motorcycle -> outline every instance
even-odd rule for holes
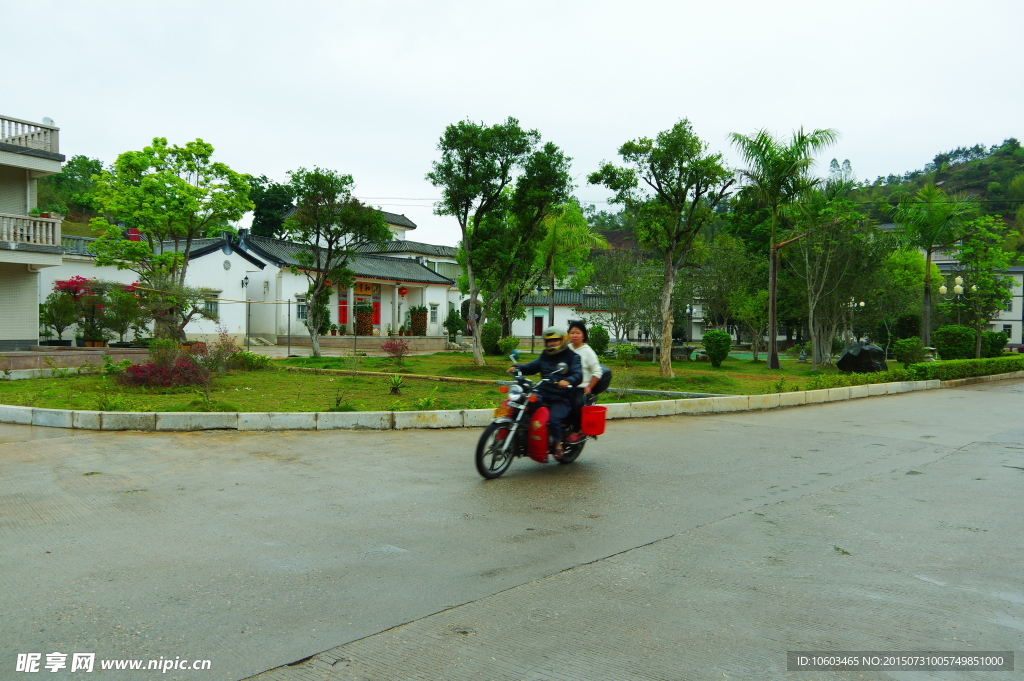
[[[557,382],[559,378],[552,376],[535,382],[525,377],[517,366],[514,373],[515,383],[501,388],[507,396],[495,411],[495,418],[485,429],[477,445],[475,461],[478,472],[485,478],[492,479],[499,477],[509,468],[514,458],[528,456],[539,463],[546,463],[554,442],[549,442],[548,431],[549,412],[541,390],[544,384]],[[576,439],[563,441],[563,455],[558,460],[560,464],[570,464],[578,458],[588,440],[597,435],[581,434]],[[568,372],[565,363],[559,363],[555,374]],[[587,404],[592,406],[596,399],[596,393],[588,396]],[[611,374],[609,369],[603,388],[607,387]]]

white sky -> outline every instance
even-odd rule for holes
[[[838,129],[843,137],[820,161],[849,158],[859,179],[920,168],[937,153],[963,145],[996,144],[1011,136],[1022,138],[1024,1],[1016,0],[957,1],[865,0],[608,1],[417,1],[112,0],[0,0],[0,114],[37,121],[50,116],[61,129],[61,151],[113,161],[119,152],[141,148],[157,135],[180,145],[199,136],[216,147],[215,157],[238,171],[285,181],[287,170],[318,165],[354,175],[357,196],[381,208],[406,215],[420,226],[410,239],[454,245],[459,237],[455,221],[431,214],[438,192],[425,180],[444,126],[466,118],[492,124],[513,116],[573,156],[578,196],[585,202],[607,200],[607,191],[586,184],[586,176],[628,139],[654,135],[685,116],[712,148],[736,160],[724,137],[730,132],[751,133],[761,128],[788,135],[795,127]]]

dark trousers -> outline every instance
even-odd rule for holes
[[[562,437],[562,425],[569,415],[572,407],[568,400],[550,398],[546,401],[546,405],[549,410],[549,418],[548,429],[549,437],[556,442],[560,441]]]

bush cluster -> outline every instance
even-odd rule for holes
[[[1006,333],[1001,331],[999,332],[986,331],[982,333],[982,346],[981,357],[988,358],[999,357],[1003,355],[1003,350],[1007,344],[1008,338]]]
[[[516,336],[508,336],[499,340],[498,343],[499,354],[502,356],[506,356],[510,355],[513,349],[518,347],[520,343],[520,338]]]
[[[907,370],[912,380],[949,380],[974,376],[979,376],[1024,371],[1024,355],[980,359],[968,359],[925,362],[908,366]]]
[[[206,372],[188,357],[182,357],[170,364],[159,364],[152,362],[131,366],[122,374],[118,376],[118,382],[126,385],[138,387],[177,387],[203,385],[206,381]]]
[[[724,331],[713,329],[706,332],[702,338],[702,342],[706,353],[713,367],[719,368],[728,355],[732,342],[732,338],[730,334]]]
[[[974,358],[975,352],[976,335],[974,330],[969,327],[960,325],[947,325],[940,327],[933,332],[931,339],[933,344],[942,360],[951,360],[970,359]]]
[[[589,344],[597,355],[604,355],[607,351],[610,339],[609,333],[603,325],[596,324],[588,329],[588,346]]]
[[[910,380],[908,370],[893,369],[885,372],[828,374],[813,375],[809,377],[806,389],[814,390],[872,384],[877,383],[900,382]]]
[[[913,364],[923,362],[927,351],[920,338],[915,337],[901,339],[896,341],[893,348],[896,360],[905,365]]]
[[[499,341],[501,337],[501,324],[496,321],[487,321],[481,329],[481,345],[485,354],[492,355],[496,355],[500,354]]]

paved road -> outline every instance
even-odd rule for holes
[[[0,679],[34,678],[12,671],[19,652],[95,652],[98,659],[211,659],[211,670],[160,674],[167,679],[290,681],[294,679],[610,679],[811,678],[806,672],[786,673],[786,650],[1024,650],[1024,555],[1020,531],[1024,510],[1024,428],[1019,424],[1024,381],[1008,381],[967,388],[921,392],[769,412],[619,421],[571,467],[518,462],[497,482],[476,477],[470,458],[478,430],[439,431],[131,434],[54,431],[7,426],[0,433]],[[815,673],[813,679],[939,679],[919,672]],[[99,679],[142,679],[155,673],[97,671]],[[985,679],[1019,678],[1019,672],[991,672]],[[46,678],[79,678],[65,669]]]

